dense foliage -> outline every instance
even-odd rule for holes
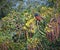
[[[0,30],[0,50],[59,50],[60,48],[60,16],[59,9],[60,3],[57,4],[59,5],[55,6],[57,7],[53,6],[58,3],[55,2],[59,2],[57,1],[53,1],[54,3],[54,5],[52,5],[51,7],[50,2],[53,4],[52,2],[52,0],[49,0],[49,5],[45,6],[47,5],[40,5],[36,4],[35,6],[37,7],[34,7],[30,5],[27,6],[30,6],[26,8],[22,11],[18,11],[19,9],[21,7],[18,7],[18,9],[14,9],[8,13],[5,17],[1,19],[2,25],[0,27],[1,27]],[[35,13],[38,13],[40,17],[41,16],[43,19],[44,20],[39,21],[38,22],[34,16]]]

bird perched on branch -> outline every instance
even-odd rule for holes
[[[46,23],[45,19],[41,17],[38,13],[35,13],[34,16],[36,20],[36,24],[40,25],[41,24],[43,28],[45,27]]]
[[[43,18],[37,13],[34,14],[36,20],[39,21],[43,20]]]

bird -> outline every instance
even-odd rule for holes
[[[35,13],[34,16],[37,21],[40,21],[44,19],[37,13]]]
[[[34,16],[36,20],[36,24],[40,25],[41,22],[44,26],[45,28],[45,23],[47,23],[43,20],[45,19],[43,18],[37,13],[35,13]]]

